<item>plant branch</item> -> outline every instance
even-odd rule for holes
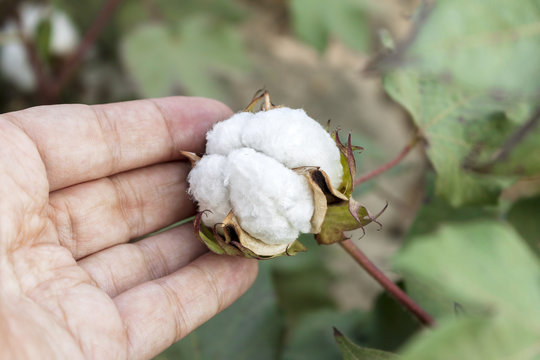
[[[96,41],[106,25],[122,1],[123,0],[106,0],[104,4],[94,19],[93,23],[87,31],[78,47],[75,51],[66,61],[62,71],[59,76],[55,86],[49,96],[51,100],[57,99],[65,85],[69,82],[73,74],[79,66],[88,50],[89,50]]]
[[[417,134],[394,159],[393,159],[374,170],[359,178],[355,179],[354,184],[355,187],[383,173],[392,168],[402,161],[405,157],[414,147],[418,142],[420,140],[420,136]]]
[[[382,273],[356,245],[349,239],[339,242],[339,243],[349,255],[354,258],[359,265],[373,278],[393,297],[418,319],[423,324],[427,326],[435,326],[436,324],[435,320],[417,304],[401,289]]]
[[[467,163],[463,164],[466,169],[470,169],[477,172],[486,173],[490,171],[496,164],[507,159],[508,156],[515,147],[520,144],[527,135],[534,130],[540,120],[540,108],[538,108],[525,123],[506,140],[502,147],[493,154],[490,160],[483,164],[472,165]]]

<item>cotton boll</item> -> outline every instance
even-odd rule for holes
[[[204,224],[212,228],[217,223],[221,223],[232,209],[229,200],[229,192],[225,182],[225,176],[224,172],[227,166],[227,157],[220,155],[206,155],[197,163],[189,174],[188,178],[190,195],[198,202],[198,207],[199,211],[210,210],[210,212],[205,212],[202,218]]]
[[[206,150],[207,154],[218,154],[227,155],[232,151],[243,147],[242,140],[242,133],[249,122],[252,120],[253,114],[248,112],[241,112],[235,114],[230,118],[225,121],[219,122],[206,134],[207,141]]]
[[[305,178],[297,174],[272,158],[248,148],[243,148],[230,153],[228,157],[228,166],[226,172],[226,178],[229,188],[230,201],[233,211],[243,229],[251,235],[268,244],[284,244],[291,243],[296,240],[300,232],[309,232],[311,226],[310,222],[314,211],[313,196]]]

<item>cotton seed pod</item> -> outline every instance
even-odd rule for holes
[[[368,214],[367,210],[351,198],[355,171],[353,148],[349,140],[347,145],[342,144],[337,133],[330,135],[325,129],[302,110],[273,106],[266,91],[254,98],[247,108],[228,119],[216,124],[207,134],[206,154],[202,158],[193,153],[181,152],[191,161],[193,168],[188,177],[189,193],[198,204],[199,213],[194,222],[195,234],[212,252],[261,259],[267,259],[282,255],[293,255],[306,249],[297,239],[301,233],[314,233],[319,244],[329,244],[346,239],[343,231],[356,229],[376,220]],[[265,101],[261,111],[254,111],[255,106],[261,101]]]

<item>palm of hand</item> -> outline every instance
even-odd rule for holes
[[[4,335],[0,341],[0,355],[21,358],[147,358],[157,354],[234,300],[253,282],[256,266],[252,261],[207,254],[191,235],[189,224],[134,243],[127,242],[189,215],[194,209],[185,192],[186,164],[164,162],[176,159],[177,145],[200,152],[204,132],[213,122],[227,115],[227,110],[216,103],[200,99],[170,98],[153,101],[143,101],[97,107],[65,106],[38,108],[0,116],[0,262],[0,330]],[[172,132],[175,127],[183,131]]]

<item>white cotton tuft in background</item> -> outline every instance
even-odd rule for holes
[[[208,227],[223,221],[230,210],[234,213],[243,229],[251,235],[269,244],[291,244],[300,234],[309,232],[314,209],[312,192],[304,176],[298,174],[291,169],[304,166],[319,167],[327,173],[333,186],[337,189],[341,183],[343,172],[340,160],[340,152],[334,141],[321,125],[307,115],[303,109],[277,108],[267,111],[262,111],[255,113],[243,112],[235,114],[229,119],[216,124],[207,134],[207,153],[195,166],[189,176],[190,193],[199,204],[199,211],[210,210],[214,213],[203,216],[203,221]]]

